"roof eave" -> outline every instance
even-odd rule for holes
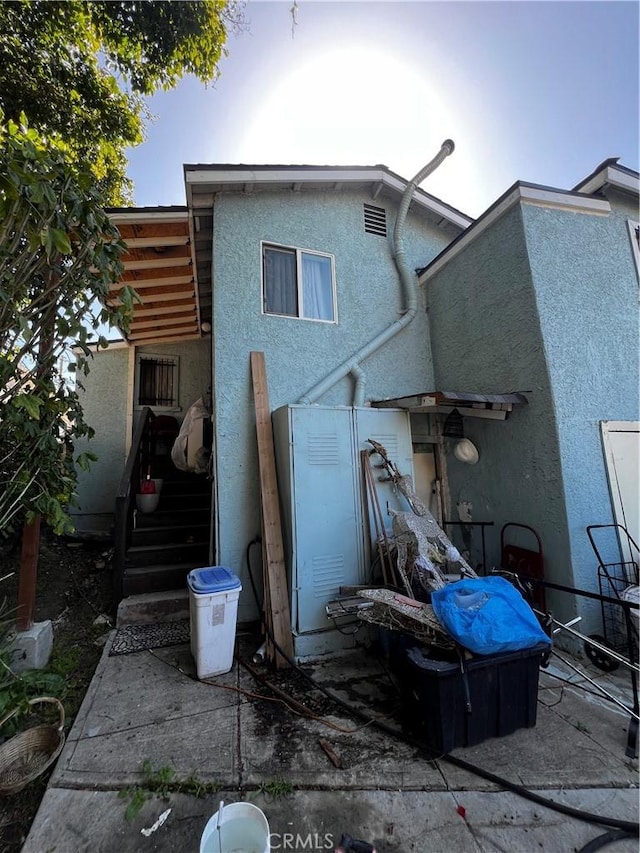
[[[261,187],[266,189],[284,184],[298,189],[302,186],[333,184],[333,190],[338,191],[350,183],[369,183],[374,187],[385,187],[401,195],[409,183],[383,166],[356,166],[352,167],[338,166],[315,167],[303,166],[276,166],[272,167],[254,166],[223,167],[185,164],[184,171],[188,206],[193,207],[193,186],[223,186],[226,191],[237,191],[243,189]],[[463,230],[473,223],[473,219],[419,188],[414,192],[413,201],[436,216]]]
[[[600,191],[607,185],[623,191],[638,194],[640,190],[640,176],[637,172],[618,165],[617,158],[612,158],[602,164],[590,175],[577,184],[574,190],[584,194],[593,194]]]
[[[423,269],[419,271],[419,284],[423,283],[430,279],[445,266],[468,245],[517,203],[561,209],[598,215],[607,215],[611,208],[607,200],[585,195],[574,191],[568,191],[546,186],[517,181],[467,229],[453,241]]]

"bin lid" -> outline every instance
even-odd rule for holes
[[[187,581],[189,588],[194,592],[200,594],[220,592],[233,590],[241,588],[241,584],[239,578],[230,569],[220,566],[214,566],[205,568],[195,569],[188,573]]]

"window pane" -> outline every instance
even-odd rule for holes
[[[176,361],[172,359],[141,358],[139,372],[139,404],[150,406],[173,406],[177,405],[175,382]]]
[[[334,321],[331,262],[330,258],[321,256],[302,253],[303,301],[303,317],[310,319],[317,319],[329,321]]]
[[[267,247],[263,249],[264,257],[264,312],[269,313],[298,316],[298,305],[296,275],[296,260],[295,251],[289,251]]]

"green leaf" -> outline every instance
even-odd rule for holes
[[[88,452],[84,452],[79,454],[76,460],[76,463],[81,470],[86,471],[90,470],[90,463],[98,461],[98,457],[94,453]]]
[[[25,410],[30,417],[37,420],[40,416],[40,412],[42,404],[42,400],[34,395],[28,394],[20,394],[13,399],[13,404],[16,408]]]
[[[60,254],[71,254],[71,243],[68,234],[63,230],[55,228],[50,228],[49,231],[53,245]]]

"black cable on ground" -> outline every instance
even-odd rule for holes
[[[606,817],[578,809],[547,799],[524,787],[496,775],[486,770],[457,757],[448,754],[437,758],[467,771],[540,805],[577,819],[617,829],[634,838],[640,836],[640,824],[636,822]],[[262,615],[261,618],[266,631],[277,652],[284,658],[295,671],[299,673],[317,689],[338,705],[354,716],[358,717],[372,723],[375,727],[387,734],[412,746],[428,753],[428,748],[424,742],[407,734],[399,732],[382,722],[353,707],[319,683],[284,652],[274,638]],[[250,550],[253,544],[257,544],[261,540],[257,537],[247,546],[246,555],[247,568],[254,593],[259,614],[264,613],[254,584],[250,559]]]
[[[623,839],[636,837],[635,834],[629,833],[623,830],[611,830],[593,839],[580,849],[579,853],[594,853],[609,844]]]

